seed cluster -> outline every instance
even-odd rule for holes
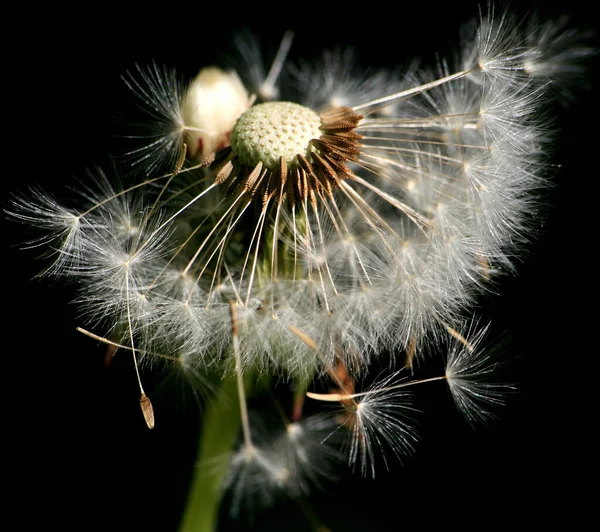
[[[278,170],[281,156],[285,159],[288,169],[292,169],[298,164],[296,158],[298,154],[308,156],[310,149],[309,143],[311,139],[319,138],[321,134],[319,129],[321,122],[319,115],[312,110],[301,105],[289,102],[269,102],[253,106],[239,118],[233,129],[231,137],[231,147],[241,163],[249,167],[254,167],[260,162],[270,170]]]

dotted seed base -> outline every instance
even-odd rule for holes
[[[279,160],[281,156],[286,160],[288,168],[293,168],[296,164],[295,159],[296,155],[301,154],[307,156],[310,150],[309,140],[322,136],[320,130],[321,120],[318,114],[306,107],[291,102],[270,102],[253,106],[240,117],[234,126],[231,136],[231,147],[241,163],[253,168],[260,161],[267,169],[274,170],[279,169]]]

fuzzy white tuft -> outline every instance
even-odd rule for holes
[[[514,390],[514,386],[501,380],[499,373],[502,362],[498,357],[500,351],[496,348],[482,346],[490,325],[479,328],[475,322],[462,340],[454,339],[447,351],[445,375],[453,398],[458,409],[468,422],[473,425],[486,422],[496,417],[498,408],[504,406],[507,394]]]

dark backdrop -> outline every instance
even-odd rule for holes
[[[561,131],[552,160],[561,164],[542,229],[518,269],[518,275],[501,281],[497,295],[482,301],[482,312],[493,320],[493,333],[511,336],[505,357],[513,359],[519,390],[498,422],[474,432],[454,413],[446,397],[431,397],[422,424],[422,440],[415,455],[374,483],[350,477],[311,500],[315,510],[332,530],[401,530],[405,527],[443,525],[491,530],[502,521],[516,525],[549,525],[568,518],[573,530],[592,497],[582,484],[597,477],[593,457],[596,383],[591,370],[597,354],[595,307],[596,200],[598,135],[596,98],[591,90],[581,90],[575,105],[560,114],[557,124]],[[407,64],[414,55],[433,65],[436,51],[447,52],[462,22],[477,14],[476,1],[437,4],[398,2],[394,5],[324,3],[257,5],[145,4],[136,9],[97,3],[76,7],[17,7],[19,15],[5,16],[4,74],[5,104],[11,125],[4,131],[3,205],[10,193],[35,183],[55,191],[94,163],[103,164],[114,142],[112,116],[122,94],[121,74],[135,62],[144,64],[153,59],[191,76],[202,66],[216,61],[229,36],[246,24],[270,46],[275,46],[286,28],[296,29],[294,48],[313,56],[319,49],[350,43],[377,65]],[[69,287],[32,279],[41,265],[15,246],[23,239],[22,227],[2,220],[2,269],[5,285],[2,340],[5,460],[11,509],[18,509],[11,529],[26,530],[38,519],[59,530],[176,530],[195,456],[200,413],[192,401],[185,409],[157,405],[160,420],[155,431],[147,431],[138,409],[135,377],[127,356],[104,369],[104,350],[74,331],[79,322]],[[568,13],[577,25],[593,28],[597,17],[585,1],[513,2],[514,8],[522,12],[537,8],[544,14]],[[297,508],[285,505],[258,517],[256,530],[306,530]],[[222,530],[238,529],[224,517]]]

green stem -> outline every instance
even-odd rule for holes
[[[204,422],[200,439],[198,461],[199,465],[192,481],[184,514],[180,526],[180,532],[213,532],[217,530],[219,510],[222,494],[222,488],[227,469],[229,458],[238,439],[240,427],[240,410],[237,384],[235,375],[223,377],[220,393],[209,403],[203,416]]]

